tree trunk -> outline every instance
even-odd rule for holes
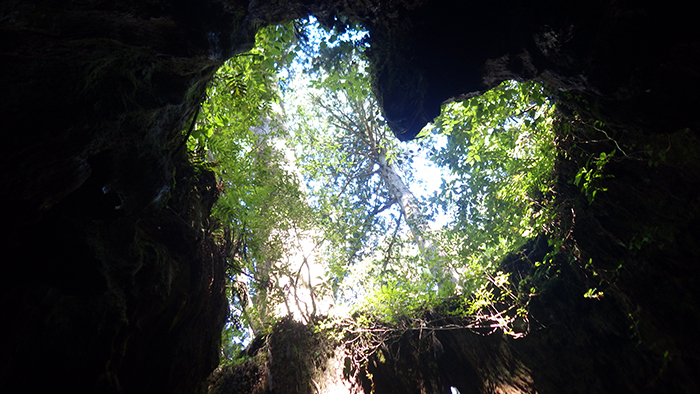
[[[456,282],[457,275],[453,270],[446,267],[438,248],[431,239],[429,235],[430,231],[427,220],[421,211],[420,206],[416,198],[401,178],[395,165],[388,160],[384,149],[379,148],[376,161],[380,168],[380,174],[389,192],[399,204],[400,208],[413,235],[416,243],[423,257],[430,265],[430,272],[439,282],[439,287],[442,287],[446,281]]]
[[[436,248],[429,238],[425,238],[429,231],[428,224],[420,209],[420,207],[415,197],[401,178],[395,165],[388,160],[384,150],[380,150],[377,155],[377,163],[379,164],[381,177],[385,183],[389,192],[395,199],[399,205],[408,225],[421,252],[427,260],[432,260],[435,256]]]

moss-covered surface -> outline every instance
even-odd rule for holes
[[[309,393],[324,392],[328,387],[329,383],[336,384],[334,377],[327,376],[326,372],[338,373],[338,367],[342,368],[344,364],[328,362],[340,355],[344,362],[343,354],[335,354],[341,343],[330,331],[321,329],[319,324],[305,325],[287,317],[278,322],[267,336],[258,338],[240,358],[231,364],[221,366],[209,379],[209,394],[222,394],[235,392],[256,393]]]

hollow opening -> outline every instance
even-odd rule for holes
[[[326,28],[312,18],[260,30],[255,48],[228,61],[216,74],[195,123],[187,145],[197,163],[214,170],[223,190],[213,214],[221,225],[217,232],[235,246],[229,262],[229,296],[232,314],[225,336],[224,354],[229,358],[285,315],[309,324],[320,316],[346,317],[353,312],[367,313],[389,323],[434,307],[452,298],[481,294],[459,313],[480,318],[464,328],[492,331],[499,329],[517,337],[525,332],[515,313],[497,323],[488,316],[499,313],[492,300],[493,292],[501,292],[509,307],[517,303],[518,295],[507,289],[508,274],[496,270],[500,259],[551,229],[555,214],[552,197],[554,158],[553,106],[541,85],[508,81],[479,97],[444,105],[441,115],[424,128],[416,141],[397,142],[378,104],[366,52],[370,38],[360,25],[348,22],[343,28]]]

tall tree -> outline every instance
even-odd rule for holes
[[[349,51],[332,50],[333,56],[320,65],[318,75],[311,85],[317,90],[309,95],[310,107],[300,107],[297,132],[299,164],[305,174],[320,209],[326,212],[326,225],[329,241],[345,253],[332,259],[331,266],[337,278],[342,279],[351,265],[373,253],[372,250],[383,249],[382,264],[385,268],[399,243],[395,242],[401,222],[407,225],[422,258],[421,266],[427,268],[439,288],[447,282],[454,283],[457,276],[449,267],[431,237],[427,219],[421,208],[421,204],[408,187],[407,180],[411,178],[411,154],[397,143],[382,117],[375,99],[370,90],[369,78],[364,69],[364,63],[356,48],[350,47]],[[394,235],[381,244],[381,237],[393,231]],[[393,218],[386,212],[395,212]]]

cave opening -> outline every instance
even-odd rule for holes
[[[4,142],[1,199],[8,233],[1,238],[8,257],[0,281],[0,304],[7,332],[0,336],[0,387],[9,392],[38,392],[65,387],[77,392],[348,392],[355,393],[540,392],[700,392],[697,332],[700,327],[698,269],[700,150],[694,93],[700,86],[698,38],[692,3],[635,4],[611,1],[572,3],[541,1],[526,3],[429,1],[221,1],[185,2],[9,0],[0,4],[0,105]],[[317,100],[293,110],[298,121],[284,132],[295,137],[294,169],[270,135],[276,114],[261,122],[261,113],[275,108],[272,75],[224,63],[228,58],[269,70],[293,57],[268,30],[268,53],[252,52],[257,31],[308,15],[337,28],[357,19],[372,33],[366,60],[354,57],[355,44],[326,45],[328,60],[318,63]],[[450,171],[433,197],[400,207],[389,204],[403,198],[419,153],[427,154]],[[349,299],[368,284],[376,303],[336,320],[322,315],[322,297]],[[308,254],[298,260],[282,253],[298,246],[286,234],[301,234],[331,250],[324,278],[318,278]],[[226,149],[206,152],[233,119],[248,124]],[[249,321],[262,327],[244,351],[229,341]],[[450,229],[436,231],[429,225],[443,204],[454,220]],[[277,307],[300,310],[301,322],[283,316],[263,321]],[[360,150],[343,129],[369,141],[372,149]],[[199,107],[214,87],[229,93]],[[482,284],[468,278],[466,264],[485,279]],[[241,313],[227,315],[233,294]],[[342,109],[368,114],[360,123]],[[291,24],[275,32],[296,38]],[[429,139],[438,133],[450,134],[436,144]],[[222,104],[228,100],[240,105],[235,112]],[[296,133],[298,128],[326,132]]]
[[[260,30],[255,48],[228,61],[217,73],[191,127],[187,146],[196,162],[215,170],[221,193],[212,213],[222,227],[215,231],[232,238],[227,242],[237,245],[228,264],[231,316],[224,334],[223,353],[230,362],[238,356],[234,352],[270,330],[279,319],[288,315],[308,324],[329,315],[342,320],[357,312],[391,323],[439,306],[449,299],[464,298],[461,315],[473,320],[466,328],[488,324],[519,337],[526,334],[525,305],[516,306],[517,293],[499,294],[500,301],[518,313],[494,323],[493,286],[504,293],[509,274],[499,270],[498,262],[553,225],[555,210],[551,196],[554,165],[554,105],[543,85],[507,81],[477,99],[445,102],[441,115],[419,135],[418,141],[396,143],[372,91],[371,68],[365,53],[372,39],[361,26],[323,27],[313,18]],[[463,245],[449,252],[450,244]],[[517,319],[520,328],[512,330]]]

